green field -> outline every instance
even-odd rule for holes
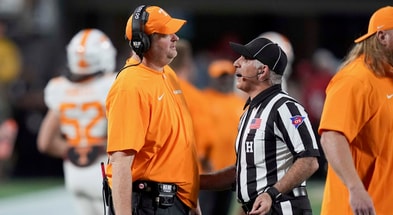
[[[320,213],[321,204],[324,186],[324,181],[316,180],[309,180],[307,184],[308,188],[308,192],[311,203],[312,204],[313,212],[314,215],[319,215]]]
[[[13,197],[37,191],[40,191],[56,187],[61,186],[64,184],[64,180],[61,178],[28,178],[26,179],[8,179],[7,181],[3,182],[0,183],[0,200],[3,198]]]

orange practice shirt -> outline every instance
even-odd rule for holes
[[[204,158],[208,152],[211,145],[220,138],[213,129],[211,129],[214,124],[210,110],[209,103],[208,105],[209,100],[204,96],[203,92],[188,82],[184,80],[180,79],[180,84],[185,96],[185,99],[189,108],[193,122],[195,137],[196,135],[196,141],[198,156],[200,158]],[[201,163],[199,162],[199,169],[202,173],[203,169]]]
[[[165,66],[163,72],[158,72],[141,64],[127,68],[119,74],[108,95],[106,104],[108,120],[108,143],[107,150],[109,154],[116,151],[133,150],[137,152],[132,166],[132,180],[149,180],[159,182],[175,183],[179,186],[178,197],[187,205],[192,208],[196,207],[199,188],[199,176],[197,156],[192,121],[175,73],[169,66]],[[111,182],[112,174],[111,164],[107,168],[108,178]],[[133,60],[128,60],[127,65],[138,63]]]
[[[320,134],[325,130],[331,130],[343,133],[348,141],[354,162],[356,168],[359,176],[372,199],[378,215],[388,215],[392,214],[393,190],[392,186],[393,174],[393,100],[393,79],[376,77],[366,66],[363,62],[364,58],[360,57],[354,62],[348,65],[336,74],[329,84],[326,91],[327,95],[323,111],[319,129]],[[328,171],[323,199],[321,215],[327,215],[338,214],[342,215],[353,214],[349,204],[349,193],[347,189],[329,165]]]
[[[204,92],[207,98],[210,102],[210,108],[213,115],[214,125],[208,129],[214,130],[219,138],[213,144],[211,151],[211,160],[214,170],[218,170],[235,164],[236,160],[235,147],[235,143],[238,131],[238,125],[243,109],[245,102],[242,98],[234,93],[225,94],[212,89],[205,89]]]

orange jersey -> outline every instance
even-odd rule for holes
[[[107,98],[106,104],[108,120],[108,143],[107,150],[109,154],[116,151],[134,150],[136,153],[132,167],[132,180],[149,180],[159,182],[175,183],[179,186],[178,197],[191,208],[196,208],[199,185],[199,175],[194,133],[191,118],[175,73],[169,66],[165,66],[162,73],[141,65],[126,68],[119,75],[112,86]],[[111,165],[109,164],[107,170],[109,181],[112,176]],[[127,65],[138,63],[133,60],[127,60]]]
[[[366,66],[363,62],[364,58],[360,57],[355,61],[345,67],[335,75],[329,84],[326,91],[327,95],[323,111],[319,129],[319,134],[324,130],[331,130],[341,132],[347,139],[358,174],[373,201],[377,215],[386,215],[392,213],[391,204],[393,201],[393,193],[390,189],[393,173],[393,124],[393,79],[376,77]],[[329,165],[322,205],[322,215],[338,214],[343,215],[352,213],[349,203],[349,193],[344,185]]]
[[[224,94],[212,89],[207,89],[203,91],[210,102],[210,108],[213,116],[214,124],[210,129],[215,131],[217,136],[219,137],[212,147],[211,154],[211,161],[214,169],[217,170],[235,164],[236,160],[235,147],[235,143],[238,130],[237,130],[240,117],[243,112],[243,108],[246,102],[239,96],[234,93]]]
[[[207,98],[203,96],[205,95],[200,90],[188,82],[180,79],[180,84],[185,96],[185,99],[189,108],[193,122],[194,130],[196,141],[198,155],[201,159],[205,156],[211,144],[219,138],[214,132],[211,128],[214,122],[211,115]],[[199,170],[202,171],[202,167],[201,164]]]

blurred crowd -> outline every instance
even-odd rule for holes
[[[43,89],[50,77],[59,74],[64,56],[61,40],[56,36],[57,32],[52,25],[58,21],[55,14],[55,3],[50,1],[2,1],[0,13],[0,108],[0,140],[0,180],[13,176],[31,176],[51,174],[61,174],[62,170],[56,165],[61,163],[38,153],[35,140],[42,118],[46,111],[43,99]]]

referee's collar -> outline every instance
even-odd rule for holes
[[[248,99],[243,109],[247,109],[246,108],[249,104],[251,109],[259,105],[260,103],[273,95],[275,95],[281,92],[281,86],[280,84],[276,84],[259,93],[254,99],[248,98]]]

